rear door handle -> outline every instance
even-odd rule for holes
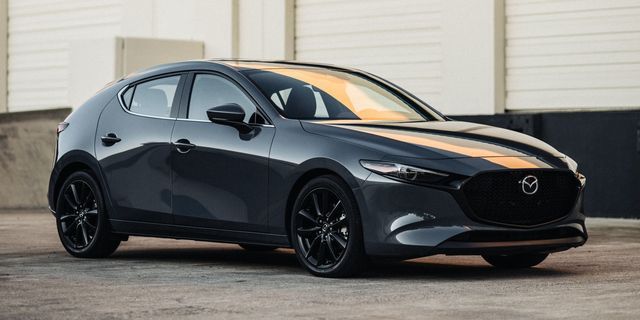
[[[183,154],[188,152],[192,149],[196,147],[196,145],[191,143],[190,142],[189,140],[185,139],[180,139],[173,143],[175,145],[178,152]]]
[[[114,133],[109,133],[104,136],[101,137],[101,139],[102,143],[106,146],[110,146],[116,143],[121,141],[121,138],[118,138],[116,134]]]

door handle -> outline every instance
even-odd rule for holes
[[[118,138],[116,134],[114,133],[109,133],[104,136],[101,137],[101,139],[102,143],[106,146],[110,146],[116,143],[121,141],[121,138]]]
[[[190,142],[189,140],[185,139],[180,139],[173,143],[175,145],[178,152],[183,154],[187,153],[192,149],[196,147],[196,145],[191,143]]]

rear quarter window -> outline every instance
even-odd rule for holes
[[[181,76],[177,75],[163,78],[156,79],[138,84],[126,90],[122,95],[122,99],[125,106],[128,110],[136,114],[159,117],[170,117],[172,107],[179,82]]]

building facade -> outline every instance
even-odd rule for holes
[[[348,65],[373,72],[405,87],[447,114],[488,114],[516,111],[640,108],[640,0],[584,1],[498,0],[240,0],[91,0],[3,0],[0,30],[5,36],[0,66],[5,95],[0,102],[0,109],[12,112],[75,106],[69,96],[76,90],[71,84],[73,42],[122,37],[199,41],[204,46],[201,57],[234,57],[254,59],[292,59]],[[92,70],[85,70],[85,77],[91,78]]]
[[[74,108],[109,81],[140,68],[170,60],[206,58],[287,59],[352,66],[380,75],[406,88],[447,115],[504,126],[543,138],[582,161],[598,180],[612,175],[597,169],[599,160],[591,159],[595,148],[619,160],[627,172],[612,174],[624,180],[623,187],[640,190],[640,51],[640,0],[357,0],[4,0],[0,0],[0,113]],[[619,206],[597,207],[594,195],[586,203],[600,214],[633,215],[633,207],[640,208],[640,200],[626,201]],[[573,130],[602,127],[603,132],[594,131],[569,141],[566,125]],[[589,192],[605,198],[611,187]],[[639,190],[630,196],[640,199]],[[618,137],[607,141],[606,134]]]

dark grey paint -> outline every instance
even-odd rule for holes
[[[519,133],[475,124],[450,121],[435,121],[416,123],[385,123],[302,121],[283,118],[260,92],[241,72],[223,62],[196,61],[165,65],[150,69],[116,83],[99,93],[68,117],[69,127],[59,135],[57,157],[49,189],[49,200],[51,208],[60,182],[72,168],[87,167],[99,180],[105,194],[112,227],[115,232],[127,234],[289,246],[287,227],[290,205],[300,184],[314,175],[330,173],[340,176],[351,188],[361,212],[366,252],[371,255],[409,257],[438,252],[437,247],[452,237],[473,230],[507,231],[517,233],[522,229],[483,224],[467,217],[457,199],[455,187],[428,187],[399,182],[367,171],[359,164],[359,160],[386,160],[438,170],[466,177],[488,170],[508,170],[485,158],[466,156],[455,152],[408,143],[363,132],[358,129],[417,135],[426,138],[450,139],[488,148],[501,148],[544,164],[546,170],[577,170],[565,156],[543,142]],[[234,127],[207,122],[184,120],[190,82],[194,71],[218,73],[237,83],[259,107],[268,124],[255,127],[251,135],[243,135]],[[125,113],[116,96],[119,91],[132,83],[169,73],[184,73],[186,82],[172,113],[177,118],[161,119]],[[580,241],[537,248],[552,252],[583,244],[587,237],[579,201],[572,212],[562,220],[529,230],[547,230],[568,227],[581,234]],[[122,141],[109,146],[102,143],[101,136],[115,133]],[[185,153],[178,152],[177,142],[187,142],[195,146]]]

